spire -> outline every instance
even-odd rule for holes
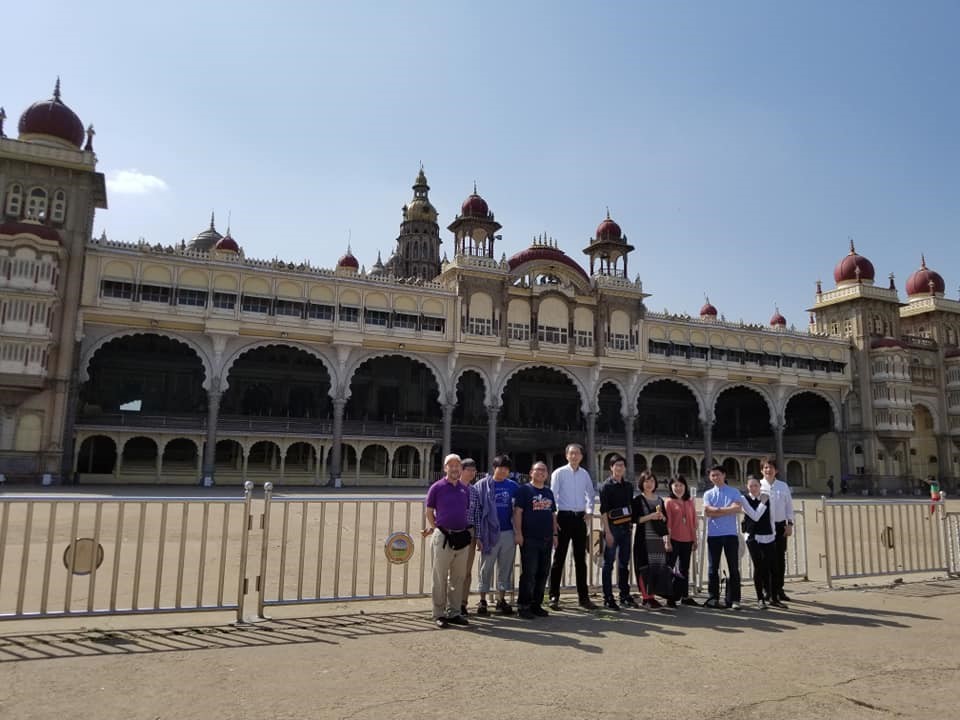
[[[476,195],[477,195],[477,185],[476,180],[474,180],[473,187],[473,194]]]
[[[93,145],[93,139],[96,133],[93,125],[91,123],[87,128],[86,133],[87,137],[85,146],[83,150],[92,152],[94,150]]]
[[[53,99],[57,101],[61,101],[60,84],[60,80],[59,76],[57,76],[54,90],[53,95]]]
[[[231,218],[232,212],[228,210],[228,224],[226,230],[226,236],[230,236]]]
[[[921,269],[927,269],[927,267],[925,261],[925,256],[922,252],[921,257]]]
[[[3,126],[4,121],[7,117],[4,109],[1,105],[0,108],[0,138],[5,137]]]
[[[606,208],[606,218],[607,220],[611,219],[609,207],[608,205]]]
[[[892,271],[890,274],[889,272],[889,289],[892,290],[896,290],[895,281],[895,275]]]
[[[211,211],[210,228],[210,230],[215,230],[215,216],[214,211]]]
[[[856,254],[853,237],[848,235],[850,247],[850,253],[851,255]]]

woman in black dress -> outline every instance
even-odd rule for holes
[[[632,508],[633,520],[638,526],[635,534],[633,552],[634,566],[643,606],[652,609],[660,608],[661,604],[654,595],[660,595],[666,599],[669,607],[676,607],[672,586],[672,573],[667,564],[666,543],[669,539],[662,499],[656,494],[657,480],[653,473],[646,471],[640,474],[639,484],[640,494],[633,498]]]

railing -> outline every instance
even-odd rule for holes
[[[948,573],[953,576],[960,575],[960,512],[945,512],[945,522],[947,551],[948,563]]]
[[[924,500],[844,500],[823,498],[819,512],[823,514],[824,542],[824,559],[828,585],[832,587],[834,580],[915,573],[949,572],[947,524],[943,504]]]
[[[124,498],[80,497],[50,495],[0,497],[0,620],[41,617],[115,615],[190,611],[235,610],[238,621],[243,619],[250,506],[253,484],[247,482],[243,498],[128,497]]]

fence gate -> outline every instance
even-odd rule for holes
[[[238,621],[243,619],[252,483],[247,481],[243,498],[143,497],[83,497],[64,495],[6,496],[0,499],[0,620],[45,617],[138,614],[200,610],[235,610]]]
[[[848,500],[823,498],[819,512],[823,513],[824,555],[827,583],[832,587],[833,580],[912,573],[950,572],[946,515],[942,502],[933,504],[928,500]]]

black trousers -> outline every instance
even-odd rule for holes
[[[752,561],[754,585],[758,600],[769,599],[777,599],[771,592],[772,582],[772,566],[776,552],[775,543],[759,543],[755,540],[748,540],[746,544]]]
[[[519,582],[518,607],[522,609],[542,606],[543,598],[550,565],[550,558],[552,547],[552,541],[525,538],[520,550],[521,572]]]
[[[787,539],[784,533],[786,525],[786,522],[777,522],[775,525],[775,549],[772,560],[771,567],[771,598],[778,598],[783,594],[786,565]]]
[[[550,578],[550,599],[554,600],[559,598],[560,586],[566,560],[568,548],[572,541],[573,547],[577,592],[580,601],[585,601],[589,599],[586,562],[587,539],[584,513],[576,513],[565,511],[559,511],[557,516],[558,526],[558,544],[554,554],[553,563]]]
[[[676,599],[681,599],[689,597],[689,580],[690,566],[693,543],[686,541],[680,541],[672,540],[672,551],[668,558],[667,565],[672,568],[675,566],[679,575],[676,575],[674,585]]]

